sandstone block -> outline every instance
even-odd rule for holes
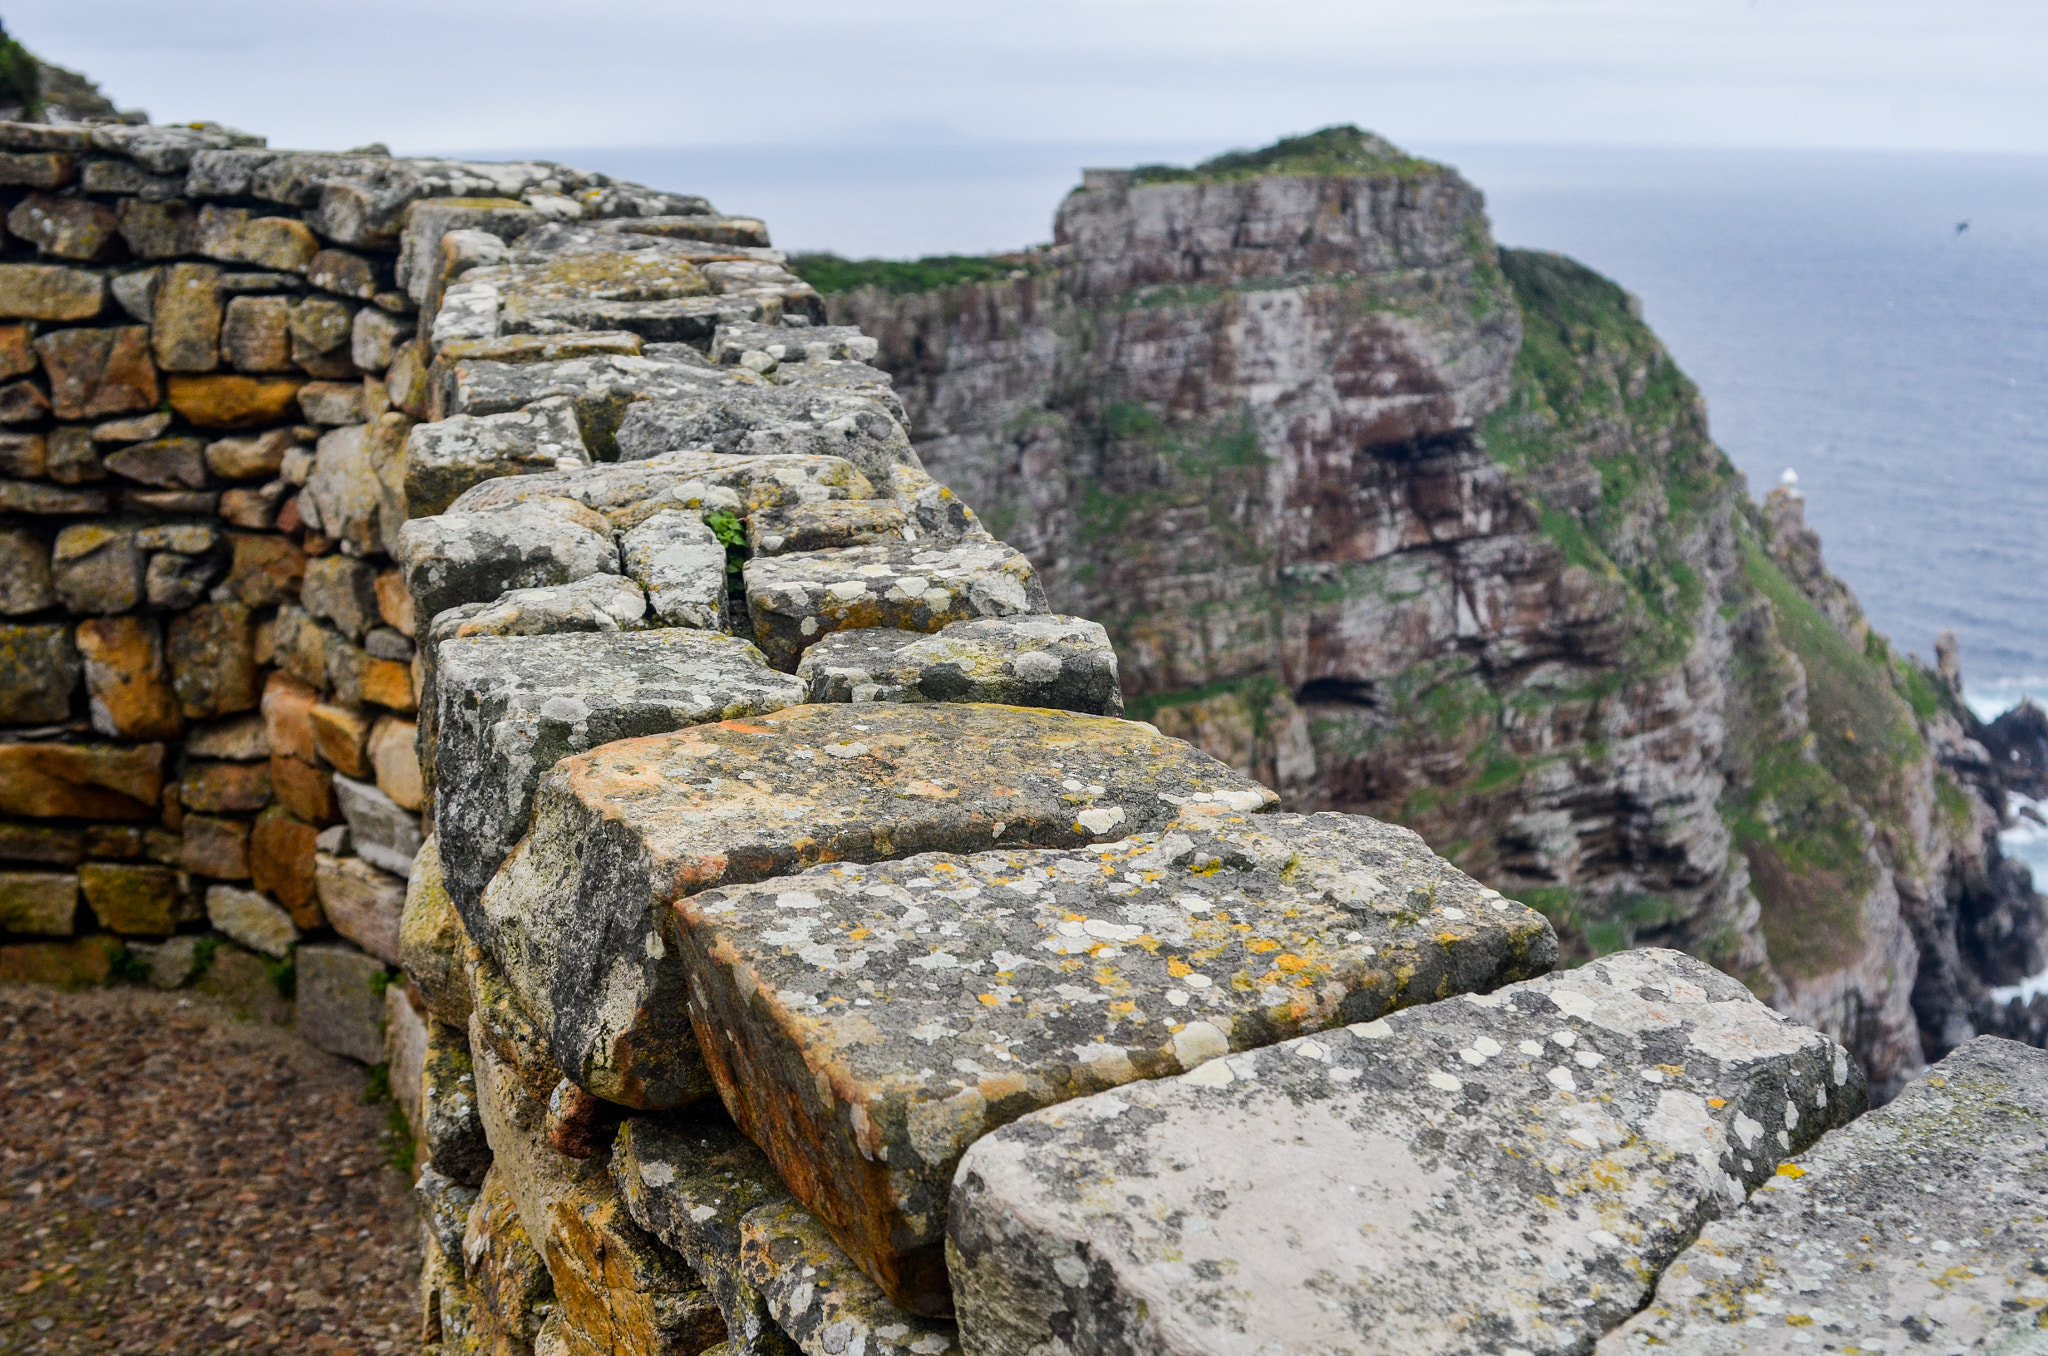
[[[417,726],[415,722],[381,716],[374,728],[366,750],[374,768],[377,788],[405,811],[417,813],[423,804],[422,774],[417,752]]]
[[[320,437],[315,465],[300,502],[300,511],[318,530],[347,544],[356,555],[395,554],[397,534],[407,518],[403,482],[405,445],[411,424],[403,415],[387,414],[372,424],[358,424],[329,431]]]
[[[319,1049],[370,1065],[382,1061],[385,1047],[384,1015],[387,972],[383,962],[344,944],[324,943],[303,945],[296,950],[295,1026],[302,1038]]]
[[[0,860],[75,866],[84,856],[83,836],[80,830],[40,824],[29,824],[0,821]]]
[[[261,715],[252,713],[225,718],[193,729],[186,737],[184,748],[188,756],[246,761],[262,760],[270,756],[270,747]]]
[[[144,857],[148,850],[148,831],[139,826],[124,823],[124,825],[94,825],[85,830],[84,841],[85,852],[92,857],[113,858],[132,860]]]
[[[620,538],[619,549],[625,572],[644,588],[652,611],[667,625],[723,630],[727,591],[726,550],[700,514],[685,510],[667,510],[653,514]]]
[[[310,717],[311,709],[320,703],[317,689],[285,673],[272,672],[266,679],[261,699],[261,712],[265,726],[266,738],[273,756],[291,755],[310,763],[316,758],[316,744]]]
[[[436,822],[448,891],[474,934],[482,918],[476,908],[485,884],[527,827],[529,805],[540,776],[561,757],[614,740],[776,710],[797,699],[798,684],[767,669],[751,644],[720,634],[681,630],[477,638],[445,642],[436,649]]]
[[[64,529],[56,538],[52,554],[54,586],[61,604],[68,612],[103,615],[129,611],[142,601],[145,569],[144,555],[135,544],[135,527],[125,522],[78,524]]]
[[[334,779],[335,790],[357,855],[374,865],[401,878],[409,877],[422,840],[417,817],[374,785],[338,774]]]
[[[163,786],[164,747],[160,744],[129,746],[15,743],[0,745],[0,813],[39,818],[67,818],[113,820],[154,820]]]
[[[256,891],[217,884],[208,887],[206,897],[207,917],[214,928],[250,950],[277,958],[285,957],[298,940],[299,932],[283,909]]]
[[[121,232],[135,257],[150,260],[172,259],[189,252],[192,218],[190,205],[180,201],[146,202],[129,199],[118,203],[117,212]]]
[[[127,479],[162,488],[203,489],[208,483],[203,441],[196,438],[169,438],[126,446],[103,459],[107,469]]]
[[[212,762],[191,757],[188,749],[188,758],[179,785],[180,802],[186,810],[208,812],[260,810],[271,801],[271,786],[267,765],[260,763]]]
[[[2048,1053],[1997,1038],[1979,1037],[1948,1055],[1892,1103],[1830,1133],[1764,1181],[1743,1206],[1714,1219],[1658,1279],[1654,1302],[1598,1342],[1600,1356],[1632,1352],[1717,1353],[1795,1349],[1801,1336],[1836,1350],[1894,1348],[1902,1332],[1916,1346],[1932,1337],[1946,1350],[2020,1350],[2036,1336],[2047,1289],[2032,1263],[2048,1249],[2048,1223],[2031,1203],[2048,1184],[2038,1150],[2042,1120],[2048,1112]],[[1756,1134],[1775,1139],[1780,1132],[1770,1123]]]
[[[0,386],[0,424],[34,423],[48,418],[51,413],[49,397],[34,381],[24,380]]]
[[[114,959],[123,949],[119,938],[103,934],[64,942],[45,942],[0,946],[0,983],[34,983],[69,989],[104,986],[110,980]]]
[[[583,1182],[602,1175],[602,1166],[589,1161],[570,1159],[553,1151],[546,1138],[547,1100],[555,1083],[538,1078],[542,1064],[552,1070],[542,1045],[537,1052],[542,1058],[533,1069],[522,1068],[511,1059],[514,1053],[489,1028],[484,988],[478,987],[478,1008],[470,1021],[469,1040],[480,1115],[494,1155],[493,1173],[501,1177],[519,1202],[521,1215],[544,1250],[553,1228],[552,1207]],[[507,1015],[523,1023],[523,1014],[508,1011]]]
[[[70,718],[72,694],[78,683],[81,662],[69,627],[62,624],[30,625],[0,624],[0,724],[29,725],[60,722]]]
[[[297,443],[296,429],[277,429],[258,436],[214,440],[205,447],[206,467],[215,475],[232,480],[266,479],[278,475],[287,452]]]
[[[227,561],[214,556],[196,558],[171,551],[159,551],[150,556],[145,578],[145,596],[152,607],[173,610],[189,608],[201,598]]]
[[[176,932],[180,901],[178,873],[165,866],[124,863],[88,862],[79,867],[79,879],[86,901],[102,926],[111,932],[161,937]]]
[[[326,762],[346,775],[358,778],[373,775],[367,755],[367,742],[373,726],[372,717],[344,707],[323,703],[313,706],[308,713],[308,721],[318,755]]]
[[[304,274],[319,249],[319,242],[305,222],[286,217],[254,217],[248,210],[207,204],[200,207],[193,231],[193,251],[212,259]]]
[[[1863,1089],[1841,1046],[1766,1009],[1735,981],[1680,953],[1632,950],[1548,977],[1211,1062],[1182,1078],[1149,1082],[1031,1114],[978,1141],[954,1179],[948,1253],[970,1350],[1008,1352],[1055,1340],[1081,1351],[1112,1343],[1161,1352],[1238,1351],[1248,1331],[1276,1351],[1469,1352],[1475,1330],[1524,1349],[1582,1349],[1645,1302],[1652,1280],[1706,1219],[1737,1209],[1782,1159],[1863,1109]]]
[[[22,528],[0,528],[0,615],[19,615],[41,611],[58,601],[50,566],[50,552],[34,533]]]
[[[220,374],[200,376],[172,376],[169,381],[169,398],[175,411],[201,430],[228,432],[260,427],[293,417],[297,410],[297,393],[303,382],[298,377],[266,377]]]
[[[23,479],[34,479],[44,476],[47,462],[47,437],[43,434],[0,433],[0,476]]]
[[[570,401],[556,396],[517,411],[483,416],[462,415],[412,428],[406,448],[405,490],[409,513],[416,518],[445,512],[465,490],[488,479],[590,465]]]
[[[459,1183],[474,1185],[482,1182],[493,1157],[478,1111],[473,1065],[466,1034],[467,1018],[459,1028],[435,1017],[427,1022],[427,1041],[420,1082],[418,1124],[432,1169]]]
[[[174,617],[169,625],[167,647],[174,685],[184,716],[190,720],[207,719],[257,708],[259,697],[253,649],[254,638],[249,607],[238,601],[204,603]]]
[[[908,516],[901,505],[884,501],[844,501],[763,510],[747,516],[746,539],[755,554],[767,556],[795,552],[830,550],[853,546],[890,544],[907,540]]]
[[[465,1029],[474,1004],[469,987],[466,955],[470,943],[444,887],[436,837],[429,834],[416,857],[415,868],[409,880],[400,931],[401,964],[432,1015],[458,1029]]]
[[[102,734],[141,740],[176,738],[184,724],[156,619],[129,615],[83,620],[77,628],[77,645],[83,657],[92,726]]]
[[[406,523],[399,533],[395,557],[404,571],[417,615],[428,619],[463,603],[491,602],[507,590],[564,585],[596,574],[619,574],[618,554],[606,522],[594,512],[570,500],[556,498],[519,503],[486,512],[455,511]]]
[[[361,701],[404,714],[416,713],[417,695],[410,663],[370,657],[365,667],[361,684]]]
[[[77,485],[104,480],[107,474],[98,451],[92,446],[95,440],[88,430],[77,428],[59,428],[50,432],[47,472],[51,479],[65,485]],[[118,421],[140,430],[147,428],[147,436],[156,436],[168,422],[167,418],[160,420],[152,418],[147,425],[132,421]]]
[[[225,306],[221,269],[211,264],[173,263],[161,271],[151,301],[151,341],[157,366],[168,373],[205,373],[216,367],[220,356],[220,336]],[[175,405],[180,385],[173,379],[172,390]],[[181,404],[178,411],[192,417]]]
[[[216,880],[243,881],[250,879],[249,854],[250,825],[247,821],[186,814],[181,827],[183,842],[180,863],[187,871]]]
[[[13,235],[35,245],[39,256],[80,262],[94,262],[107,257],[118,239],[118,219],[112,207],[82,198],[58,198],[37,192],[20,201],[7,214],[7,230]]]
[[[96,273],[55,264],[0,264],[0,317],[63,322],[91,321],[99,316],[104,307],[109,289],[104,277]]]
[[[824,633],[881,626],[930,634],[961,620],[1047,612],[1045,594],[1034,569],[1022,554],[1001,543],[987,542],[923,550],[913,545],[856,547],[838,551],[790,554],[749,560],[744,575],[756,642],[776,667],[793,670],[803,651]]]
[[[402,571],[394,568],[382,571],[375,582],[380,616],[385,624],[408,638],[416,635],[415,616],[409,591],[405,587]]]
[[[111,328],[67,328],[48,333],[35,340],[35,348],[49,377],[52,412],[57,418],[71,420],[91,419],[154,408],[162,397],[156,371],[150,357],[150,330],[142,325]]]
[[[316,856],[316,879],[321,905],[333,929],[371,954],[395,965],[400,960],[399,935],[406,888],[404,879],[381,870],[362,858],[338,857],[322,852]]]
[[[595,1175],[552,1206],[551,1236],[544,1254],[554,1281],[558,1319],[565,1350],[578,1355],[627,1351],[706,1352],[726,1336],[718,1307],[688,1268],[632,1221],[609,1178]]]
[[[982,619],[954,624],[929,637],[887,628],[835,632],[806,650],[797,671],[811,701],[965,701],[1054,708],[1117,716],[1123,711],[1116,656],[1102,626],[1073,616],[1038,615]]]
[[[307,567],[307,558],[297,542],[286,536],[263,533],[234,532],[228,534],[231,551],[231,562],[226,583],[234,597],[248,607],[256,608],[298,599]]]
[[[458,1256],[464,1271],[476,1329],[476,1350],[482,1352],[537,1353],[536,1339],[553,1308],[553,1288],[548,1272],[522,1224],[515,1199],[494,1174],[488,1174],[472,1211]]]
[[[30,326],[23,324],[0,325],[0,379],[9,379],[33,372],[38,364],[32,345],[33,332]]]
[[[272,807],[257,817],[250,834],[249,861],[252,886],[276,899],[300,929],[310,931],[326,924],[319,904],[315,865],[318,832],[313,824],[299,820],[284,806]]]
[[[425,1017],[413,1006],[404,977],[399,975],[386,987],[384,995],[384,1038],[382,1056],[387,1068],[391,1093],[413,1131],[415,1144],[419,1144],[422,1121],[421,1086],[429,1038]]]
[[[300,594],[301,604],[312,615],[331,621],[352,640],[360,640],[379,620],[375,587],[377,571],[373,566],[359,559],[337,554],[316,559],[307,564]]]
[[[289,300],[285,296],[238,296],[227,303],[220,333],[220,353],[230,366],[243,373],[276,373],[289,371],[292,365],[289,329]]]
[[[79,877],[73,873],[0,871],[0,933],[69,937],[74,933],[80,886]]]
[[[300,408],[309,423],[330,427],[362,423],[366,418],[361,385],[357,383],[324,380],[310,382],[298,392]]]

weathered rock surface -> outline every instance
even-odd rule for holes
[[[459,415],[439,422],[418,425],[411,431],[406,449],[405,492],[410,513],[416,518],[444,512],[466,489],[487,479],[590,465],[569,400],[558,397],[540,400],[521,410],[486,416]]]
[[[479,1185],[493,1158],[479,1114],[472,1058],[468,1047],[466,1018],[460,1027],[436,1019],[429,1022],[427,1048],[421,1072],[421,1116],[419,1124],[422,1143],[433,1169],[462,1184]]]
[[[527,828],[529,806],[539,777],[561,757],[616,740],[774,710],[801,700],[797,682],[766,668],[758,652],[743,640],[704,632],[674,629],[661,631],[488,637],[444,641],[436,649],[436,816],[448,893],[479,942],[491,947],[491,933],[480,907],[484,884]]]
[[[385,871],[361,857],[338,857],[326,852],[316,854],[315,873],[321,908],[336,932],[385,962],[397,964],[403,956],[400,935],[406,892],[406,878]]]
[[[312,944],[295,949],[295,1028],[315,1047],[368,1064],[383,1062],[385,1046],[384,1017],[385,962],[346,945]]]
[[[1764,1183],[1744,1207],[1706,1225],[1697,1241],[1661,1274],[1652,1304],[1599,1342],[1601,1356],[1642,1351],[1697,1353],[1790,1352],[1806,1345],[1839,1350],[2022,1351],[2039,1340],[2048,1294],[2042,1271],[2048,1236],[2039,1201],[2048,1187],[2048,1053],[1993,1037],[1980,1037],[1951,1053],[1889,1105],[1831,1133]]]
[[[947,1245],[967,1343],[976,1351],[1237,1352],[1255,1335],[1262,1350],[1387,1352],[1578,1351],[1643,1304],[1656,1275],[1707,1220],[1731,1212],[1789,1156],[1863,1109],[1864,1087],[1841,1045],[1772,1013],[1733,980],[1680,953],[1635,950],[1537,980],[1214,1061],[1181,1078],[1139,1084],[1030,1115],[977,1142],[960,1164]]]
[[[0,871],[0,932],[69,938],[75,930],[80,888],[80,876],[67,872]]]
[[[961,1349],[954,1326],[942,1320],[903,1313],[838,1247],[815,1219],[794,1203],[764,1205],[749,1213],[742,1225],[743,1275],[761,1291],[775,1320],[808,1356],[832,1356],[834,1346],[850,1351],[856,1342],[876,1352],[912,1352],[922,1356],[953,1356]]]
[[[431,619],[450,608],[468,603],[491,602],[507,590],[567,584],[594,574],[619,574],[618,552],[605,521],[583,506],[561,497],[523,501],[485,512],[456,512],[410,521],[400,531],[396,553],[419,617]]]
[[[507,478],[481,484],[460,497],[452,508],[456,512],[479,512],[536,498],[568,498],[598,511],[619,531],[628,531],[656,513],[679,508],[711,512],[722,508],[741,516],[766,509],[875,498],[876,491],[871,482],[843,458],[790,455],[744,457],[696,452],[675,452],[640,461],[601,465],[582,470]]]
[[[831,631],[880,627],[930,633],[958,621],[1048,611],[1037,573],[1022,554],[999,542],[928,548],[912,545],[863,547],[755,558],[743,570],[756,642],[774,665],[788,670],[818,637]]]
[[[215,929],[252,950],[277,958],[285,957],[299,938],[299,931],[285,911],[261,893],[228,885],[215,884],[207,887],[206,898],[207,917]]]
[[[801,454],[844,457],[877,485],[885,484],[893,467],[922,468],[893,400],[864,393],[811,387],[744,384],[706,390],[697,396],[644,401],[628,408],[616,434],[621,459],[642,459],[675,451],[708,450],[731,455]],[[782,331],[795,336],[805,331]]]
[[[1027,615],[957,622],[928,637],[887,627],[833,632],[806,650],[796,670],[810,701],[893,702],[944,701],[988,702],[1071,710],[1119,717],[1123,712],[1116,655],[1102,626],[1080,618]]]
[[[377,786],[337,774],[333,781],[341,812],[349,824],[353,851],[367,862],[402,879],[409,877],[422,842],[417,816],[403,808]]]
[[[625,573],[643,587],[653,613],[667,625],[722,630],[726,605],[727,552],[699,513],[683,510],[665,510],[652,515],[621,536],[618,544]]]

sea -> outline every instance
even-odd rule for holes
[[[1410,143],[1410,150],[1456,166],[1484,192],[1501,243],[1570,254],[1639,295],[1648,320],[1707,397],[1714,436],[1759,494],[1793,474],[1832,569],[1854,589],[1873,625],[1904,650],[1930,657],[1940,631],[1958,633],[1968,701],[1987,719],[2025,697],[2048,701],[2048,383],[2048,156],[1841,151]],[[722,210],[765,217],[782,248],[895,258],[1013,249],[1050,238],[1052,213],[1083,167],[1192,162],[1226,148],[1172,143],[879,143],[696,148],[577,148],[527,152],[710,198]],[[2025,824],[2005,841],[2048,884],[2048,830]]]

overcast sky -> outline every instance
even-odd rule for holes
[[[124,106],[143,106],[159,121],[210,118],[268,134],[272,144],[336,149],[380,138],[397,150],[959,141],[1252,144],[1337,121],[1356,121],[1406,143],[1454,141],[2048,151],[2048,4],[2041,0],[933,0],[734,0],[354,0],[349,5],[243,0],[16,0],[0,9],[10,30],[44,58],[85,70]]]

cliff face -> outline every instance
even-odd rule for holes
[[[1134,713],[1194,741],[1306,806],[1393,818],[1496,888],[1543,908],[1579,957],[1650,943],[1689,949],[1858,1051],[1880,1095],[1969,1035],[1982,991],[2043,967],[2048,915],[1995,851],[2002,792],[1948,681],[1895,657],[1824,566],[1796,496],[1778,491],[1760,508],[1708,435],[1704,405],[1618,287],[1563,257],[1495,248],[1479,193],[1454,173],[1345,128],[1184,171],[1093,172],[1059,209],[1054,247],[971,271],[994,279],[907,291],[944,268],[837,270],[862,284],[831,297],[832,317],[878,336],[925,463],[1037,563],[1056,608],[1103,621],[1115,639]]]

